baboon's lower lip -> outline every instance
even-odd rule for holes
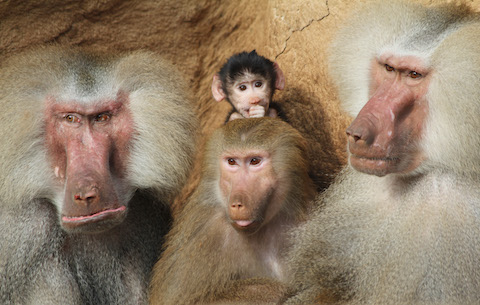
[[[384,176],[390,173],[396,172],[400,159],[396,157],[374,157],[362,156],[354,154],[351,154],[349,160],[352,167],[361,172],[378,176]]]
[[[239,220],[235,221],[236,224],[241,227],[247,227],[253,223],[253,221],[249,220]]]
[[[127,210],[125,206],[121,206],[121,207],[113,209],[109,209],[98,212],[90,215],[70,216],[63,216],[62,219],[63,222],[67,222],[72,223],[76,222],[97,221],[107,218],[111,215],[120,212]]]

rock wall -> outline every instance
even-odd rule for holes
[[[278,62],[282,68],[287,80],[285,90],[276,93],[275,100],[282,103],[291,124],[302,132],[308,139],[311,147],[312,174],[319,189],[326,187],[334,175],[346,161],[344,131],[350,120],[339,108],[335,90],[330,82],[326,67],[327,47],[337,28],[348,15],[356,3],[368,0],[320,0],[316,1],[296,0],[194,0],[141,0],[137,1],[121,0],[53,0],[49,1],[35,0],[25,1],[5,0],[0,3],[0,58],[35,45],[55,42],[59,44],[76,45],[103,51],[122,51],[143,48],[155,51],[172,61],[189,81],[201,125],[200,144],[216,128],[222,124],[231,107],[225,102],[216,103],[211,95],[210,85],[212,77],[229,56],[240,51],[256,49],[258,53]],[[188,196],[195,185],[199,169],[196,168],[183,196]],[[480,0],[468,1],[477,10],[480,6]],[[445,2],[441,0],[417,0],[424,3]]]

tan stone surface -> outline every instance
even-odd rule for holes
[[[211,96],[210,86],[212,76],[230,55],[237,52],[255,49],[261,54],[279,63],[287,78],[286,89],[276,94],[275,99],[282,103],[292,125],[300,130],[309,140],[312,150],[312,174],[319,188],[327,186],[333,176],[345,161],[345,141],[344,130],[350,120],[339,109],[335,90],[330,82],[326,67],[327,47],[337,28],[348,15],[353,5],[363,0],[251,0],[165,0],[161,1],[147,0],[83,0],[35,0],[25,1],[5,0],[0,2],[0,58],[34,45],[55,42],[68,45],[77,45],[105,51],[119,51],[145,48],[158,52],[176,64],[190,83],[201,123],[202,143],[205,136],[222,124],[230,108],[226,102],[216,103]],[[480,0],[469,1],[475,9],[480,9]],[[441,0],[418,0],[424,3],[445,2]],[[186,194],[194,188],[195,174]]]

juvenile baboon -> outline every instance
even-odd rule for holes
[[[287,303],[310,304],[328,302],[357,304],[478,304],[480,297],[480,89],[480,22],[465,5],[450,4],[434,7],[396,1],[377,1],[354,13],[348,24],[338,33],[332,46],[330,71],[339,91],[344,107],[356,118],[347,130],[350,165],[318,201],[320,207],[306,224],[296,231],[294,250],[289,254],[292,270],[290,281],[294,294]]]
[[[0,72],[0,304],[143,304],[147,302],[147,289],[150,272],[159,254],[162,240],[169,226],[169,202],[184,182],[190,165],[194,147],[193,135],[196,123],[181,80],[169,64],[151,53],[138,51],[120,56],[99,55],[73,48],[50,46],[33,50],[10,58],[1,65]]]
[[[283,292],[281,282],[285,276],[284,253],[289,246],[287,230],[299,224],[305,217],[309,200],[313,195],[313,185],[307,173],[306,142],[297,130],[279,119],[265,117],[231,121],[215,132],[208,142],[204,156],[202,178],[199,186],[175,222],[167,238],[165,250],[159,262],[155,265],[151,293],[151,304],[195,304],[229,300],[242,301],[248,304],[279,300]]]
[[[212,93],[215,100],[219,102],[225,99],[234,107],[227,117],[226,122],[236,119],[243,118],[251,118],[268,116],[273,117],[279,116],[285,119],[280,109],[280,105],[272,102],[272,98],[276,89],[283,90],[285,85],[285,78],[283,73],[278,64],[272,62],[266,58],[257,54],[255,50],[251,52],[241,52],[230,57],[222,67],[219,72],[214,75],[212,83]]]

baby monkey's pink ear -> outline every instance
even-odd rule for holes
[[[279,90],[283,90],[285,86],[285,78],[283,72],[279,66],[275,61],[274,65],[274,69],[276,74],[276,77],[275,88]]]
[[[214,74],[211,88],[214,99],[218,102],[219,102],[226,98],[226,96],[222,88],[222,83],[220,78],[218,74]]]

